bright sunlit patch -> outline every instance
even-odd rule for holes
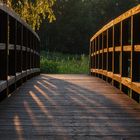
[[[56,88],[58,87],[53,84],[45,80],[42,81],[45,83],[47,83],[45,84],[53,88],[58,89]]]
[[[17,134],[19,138],[19,140],[24,140],[23,133],[23,128],[22,128],[20,119],[18,115],[16,115],[16,117],[15,115],[13,119],[16,131]]]
[[[24,105],[25,109],[29,116],[35,129],[37,130],[38,134],[41,134],[40,127],[40,125],[38,121],[35,116],[35,114],[34,114],[32,109],[30,107],[28,103],[29,102],[24,101]]]
[[[36,118],[35,119],[35,115],[29,105],[28,102],[24,101],[24,105],[25,109],[30,117],[31,121],[32,121],[33,125],[38,126],[39,125]]]
[[[42,82],[38,81],[37,82],[37,83],[44,87],[46,89],[50,92],[55,95],[59,95],[61,94],[57,93],[57,90],[55,90],[46,85],[46,87]]]
[[[48,96],[46,92],[45,92],[40,88],[38,86],[34,85],[34,87],[38,92],[39,90],[39,94],[40,92],[51,104],[56,106],[57,104]],[[42,84],[42,86],[44,85],[40,82],[37,83]]]
[[[29,93],[34,100],[40,108],[43,113],[49,118],[53,118],[52,114],[51,116],[50,114],[44,105],[38,97],[31,91],[29,91]]]

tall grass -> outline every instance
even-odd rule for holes
[[[62,74],[87,74],[88,72],[89,64],[88,60],[88,56],[84,55],[85,54],[81,55],[75,55],[67,54],[57,53],[53,53],[42,51],[41,54],[41,72],[46,73],[52,73],[57,74],[55,73]]]

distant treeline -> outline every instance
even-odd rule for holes
[[[55,52],[74,53],[88,53],[89,41],[92,35],[100,29],[103,25],[107,23],[112,19],[136,5],[140,3],[140,0],[57,0],[54,7],[54,11],[56,16],[56,21],[50,24],[46,21],[44,21],[39,31],[39,34],[41,38],[41,48],[44,50]]]

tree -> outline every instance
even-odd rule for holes
[[[51,51],[58,51],[66,53],[88,53],[89,43],[89,41],[91,37],[95,33],[104,25],[121,14],[139,3],[140,3],[140,0],[57,0],[54,7],[54,12],[56,16],[57,20],[51,24],[48,24],[45,20],[43,23],[39,31],[40,36],[42,41],[41,44],[42,49],[48,50]]]
[[[8,0],[8,3],[9,7],[13,8],[17,14],[18,13],[29,25],[31,25],[34,30],[39,28],[43,20],[47,17],[47,18],[49,21],[50,22],[54,21],[56,19],[53,11],[52,8],[53,7],[55,2],[57,1],[55,0]]]

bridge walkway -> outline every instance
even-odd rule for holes
[[[42,75],[35,77],[28,81],[23,85],[10,97],[6,99],[0,103],[0,139],[3,140],[32,140],[75,140],[140,140],[140,105],[117,89],[102,80],[98,78],[85,75],[50,75],[42,74]]]

